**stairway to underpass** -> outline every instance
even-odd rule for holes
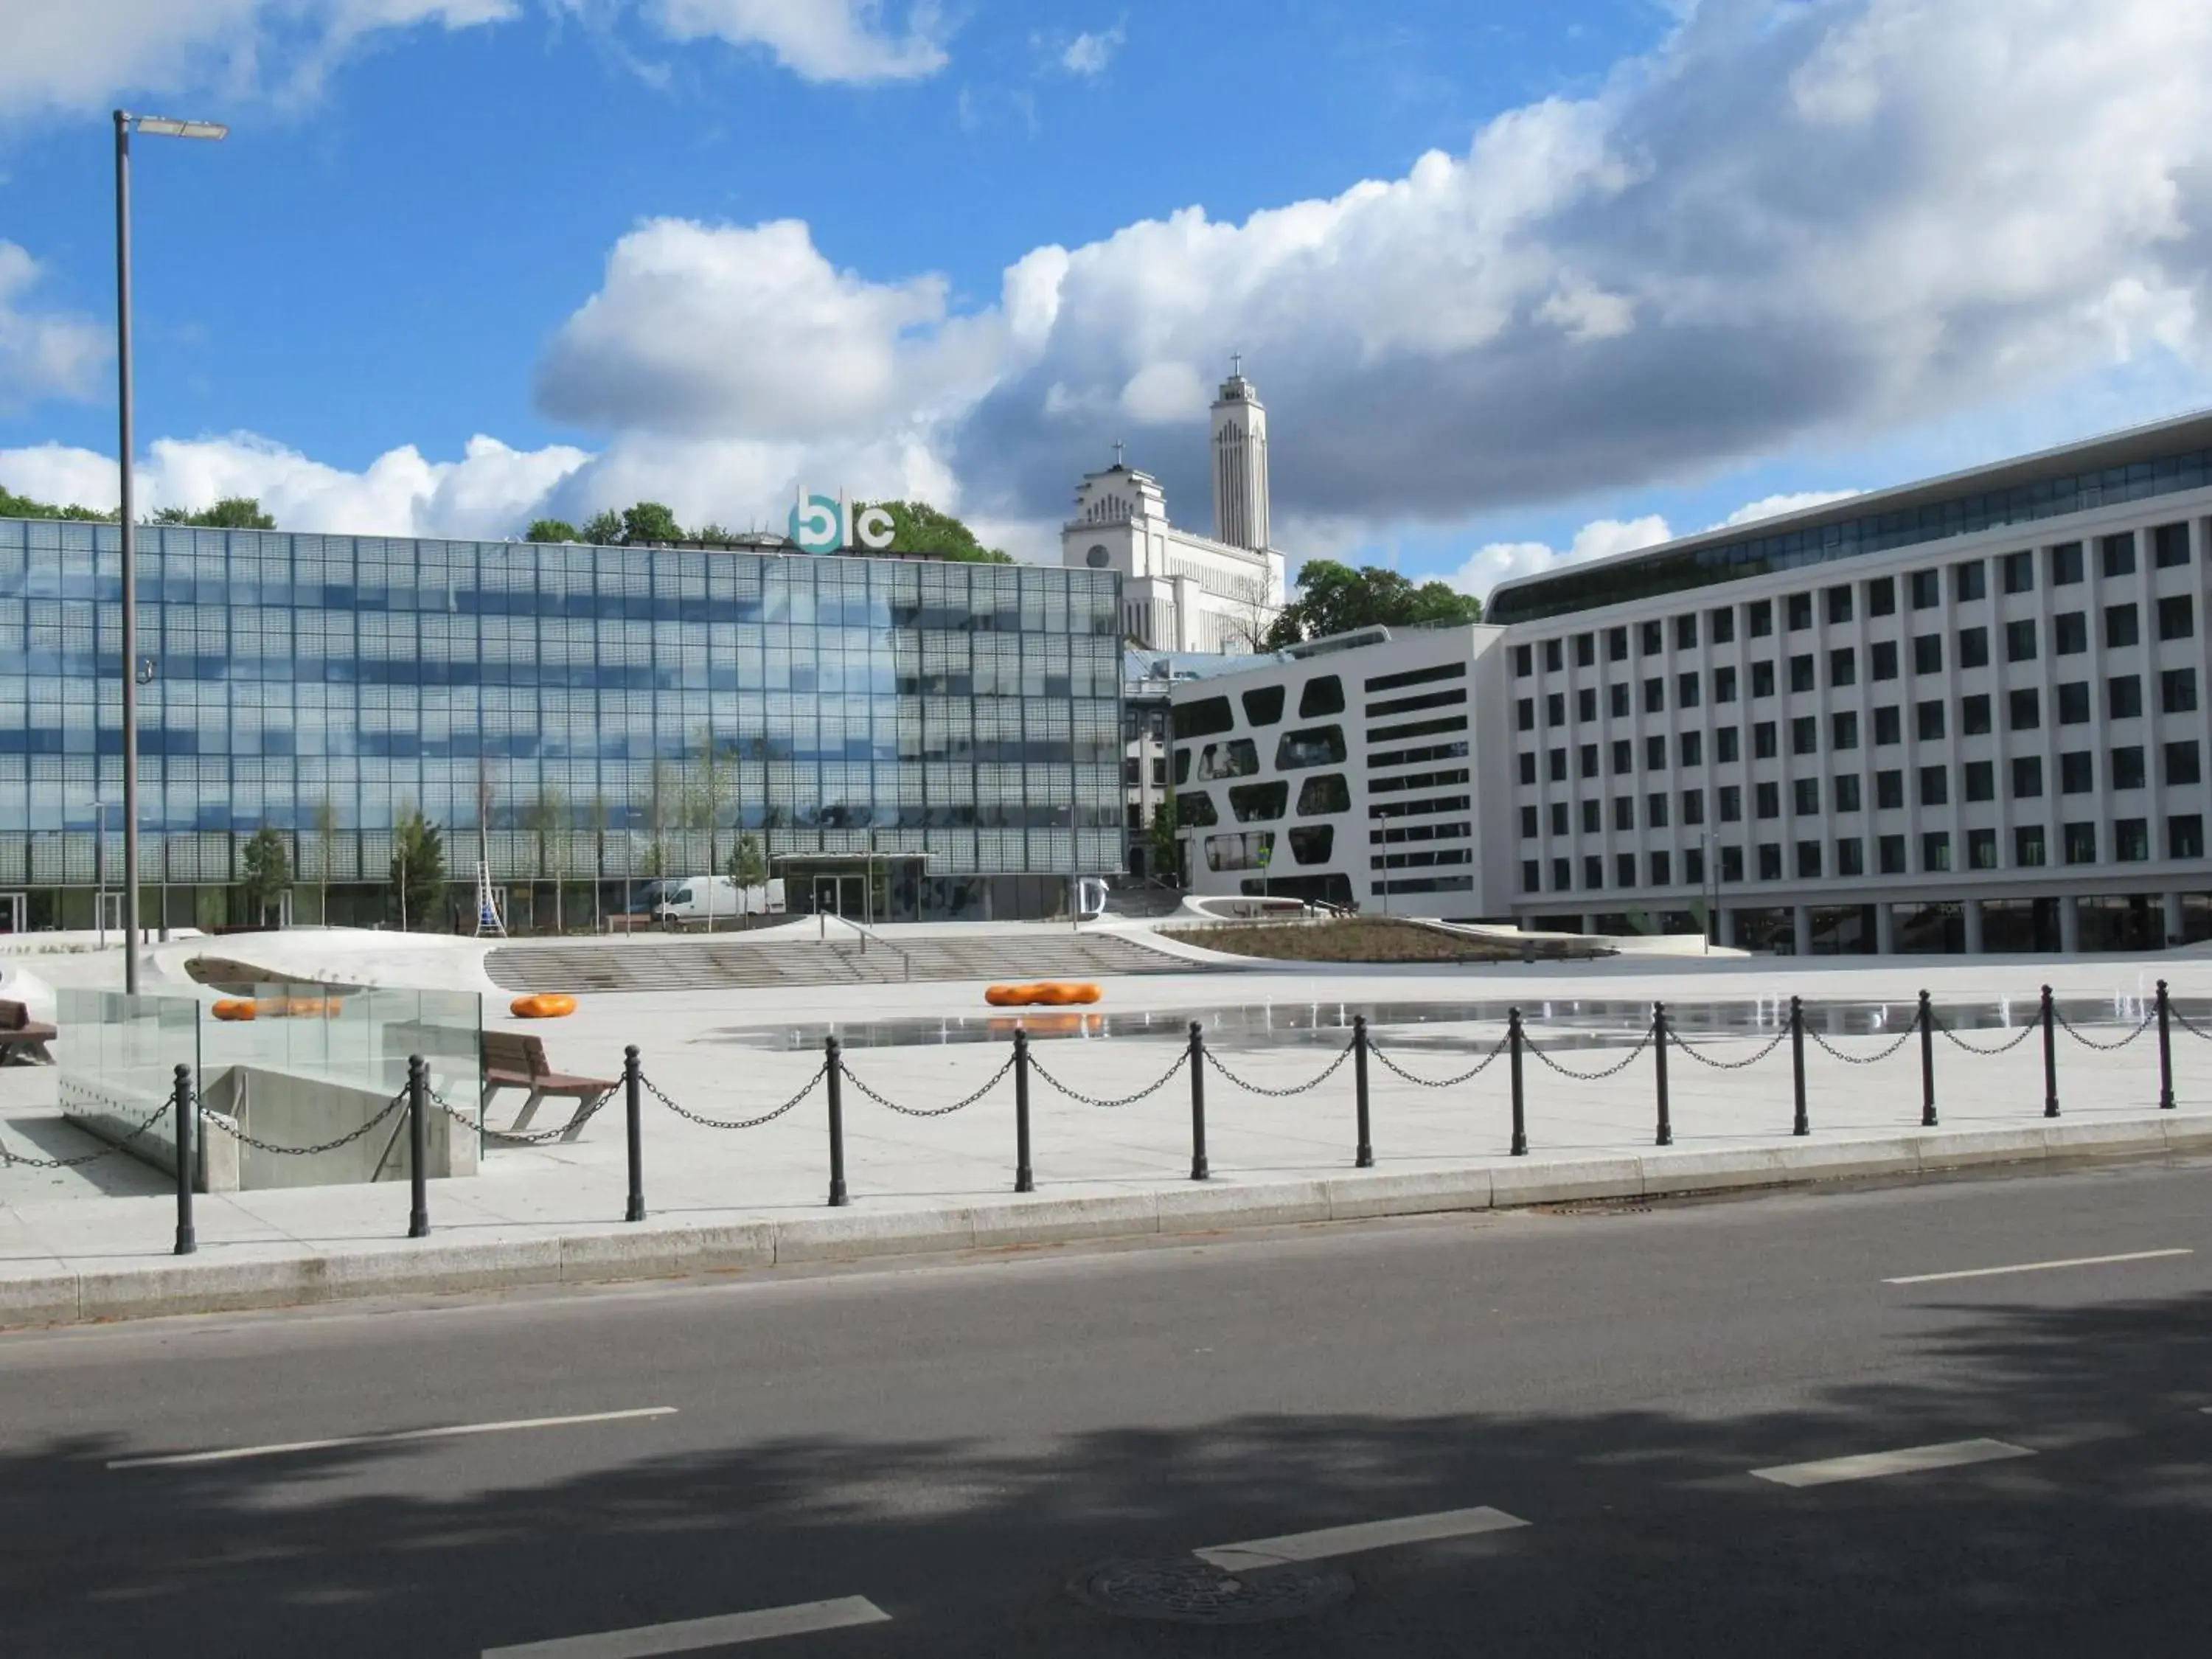
[[[484,966],[492,981],[508,991],[584,993],[964,980],[1016,980],[1218,970],[1232,965],[1194,962],[1117,934],[1054,934],[1041,931],[1035,934],[985,934],[886,940],[747,940],[741,938],[664,937],[514,944],[490,951]]]

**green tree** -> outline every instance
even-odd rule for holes
[[[855,519],[866,504],[880,507],[890,516],[895,529],[890,551],[930,555],[959,562],[1009,563],[1016,562],[1001,550],[984,546],[963,521],[925,502],[900,501],[855,505]]]
[[[265,919],[266,914],[293,886],[293,877],[284,837],[276,828],[264,825],[250,840],[242,852],[243,885],[251,923],[257,927]]]
[[[262,510],[258,498],[238,496],[222,498],[210,508],[193,513],[176,507],[160,508],[153,516],[152,522],[158,524],[236,529],[275,530],[277,526],[274,517]]]
[[[628,544],[680,542],[688,538],[670,508],[659,502],[640,501],[622,514],[622,540]]]
[[[556,855],[567,817],[567,802],[563,792],[555,785],[544,786],[526,813],[526,826],[535,836],[538,877],[554,881],[556,934],[565,931],[561,878],[565,859]]]
[[[705,544],[730,544],[736,541],[738,532],[717,522],[710,522],[691,529],[685,539]]]
[[[56,506],[11,493],[3,486],[0,486],[0,518],[113,521],[118,515],[113,512],[95,510],[78,505]]]
[[[1151,832],[1152,874],[1156,877],[1169,881],[1180,881],[1180,869],[1176,797],[1171,791],[1164,793],[1155,811]]]
[[[1266,636],[1266,648],[1275,649],[1369,626],[1454,625],[1481,622],[1482,602],[1437,580],[1417,586],[1395,572],[1375,567],[1355,569],[1332,560],[1309,560],[1296,578],[1298,595],[1280,614]]]
[[[739,834],[732,849],[725,872],[738,890],[738,902],[744,926],[749,928],[751,912],[745,905],[744,894],[749,889],[763,886],[769,878],[769,866],[763,848],[758,838],[750,834]]]
[[[319,894],[319,924],[328,926],[327,891],[332,865],[338,820],[335,805],[326,790],[314,807],[314,823],[318,845]]]
[[[543,544],[574,543],[581,539],[576,527],[564,520],[548,518],[534,520],[530,526],[525,538],[527,542]]]
[[[403,931],[424,925],[427,918],[434,918],[447,883],[442,831],[415,807],[404,807],[395,823],[388,891]]]
[[[596,514],[581,526],[577,538],[583,543],[601,545],[619,545],[623,538],[622,516],[610,509]]]

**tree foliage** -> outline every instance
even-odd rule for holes
[[[27,519],[113,521],[117,515],[112,512],[98,511],[78,505],[57,506],[14,494],[0,485],[0,517]]]
[[[243,884],[251,921],[258,925],[267,911],[293,886],[293,877],[284,836],[273,827],[264,826],[250,839],[242,852]]]
[[[763,885],[769,878],[769,866],[759,839],[751,834],[743,834],[738,836],[728,859],[726,873],[738,888],[746,889]]]
[[[1480,622],[1484,615],[1480,600],[1434,580],[1417,586],[1396,572],[1372,566],[1357,569],[1334,561],[1311,559],[1304,565],[1296,580],[1299,596],[1287,605],[1269,630],[1265,643],[1272,650],[1369,626],[1456,625]]]
[[[1151,831],[1152,874],[1164,880],[1179,883],[1182,879],[1178,831],[1177,797],[1172,791],[1166,792],[1156,810]]]
[[[564,520],[549,518],[534,520],[529,527],[525,538],[527,542],[544,544],[574,543],[581,539],[577,527]]]
[[[422,928],[435,916],[447,882],[442,831],[417,809],[410,808],[403,811],[394,826],[388,893],[394,911],[404,928]]]
[[[960,519],[924,502],[899,501],[855,505],[855,517],[867,504],[880,507],[890,516],[895,529],[890,551],[928,555],[958,562],[1012,563],[1016,562],[1001,550],[985,546]]]
[[[234,529],[272,530],[278,528],[274,517],[263,510],[257,497],[235,496],[222,498],[211,507],[191,513],[176,507],[160,508],[153,516],[152,522],[158,524]]]

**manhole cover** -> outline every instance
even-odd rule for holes
[[[1243,1625],[1291,1619],[1338,1604],[1352,1594],[1353,1579],[1342,1570],[1304,1564],[1287,1564],[1255,1571],[1229,1572],[1194,1557],[1163,1561],[1115,1560],[1088,1569],[1072,1580],[1068,1588],[1079,1601],[1119,1617],[1205,1626]]]

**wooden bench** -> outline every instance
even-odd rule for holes
[[[488,1108],[494,1095],[501,1089],[525,1090],[526,1100],[510,1128],[515,1133],[526,1130],[541,1101],[548,1096],[572,1098],[577,1102],[577,1113],[563,1132],[561,1139],[572,1140],[583,1127],[585,1107],[617,1086],[617,1081],[560,1073],[552,1071],[540,1037],[487,1030],[482,1033],[483,1104]]]
[[[58,1036],[56,1027],[30,1020],[25,1005],[19,1001],[0,1000],[0,1065],[15,1056],[20,1051],[24,1058],[34,1063],[54,1063],[47,1045]]]

